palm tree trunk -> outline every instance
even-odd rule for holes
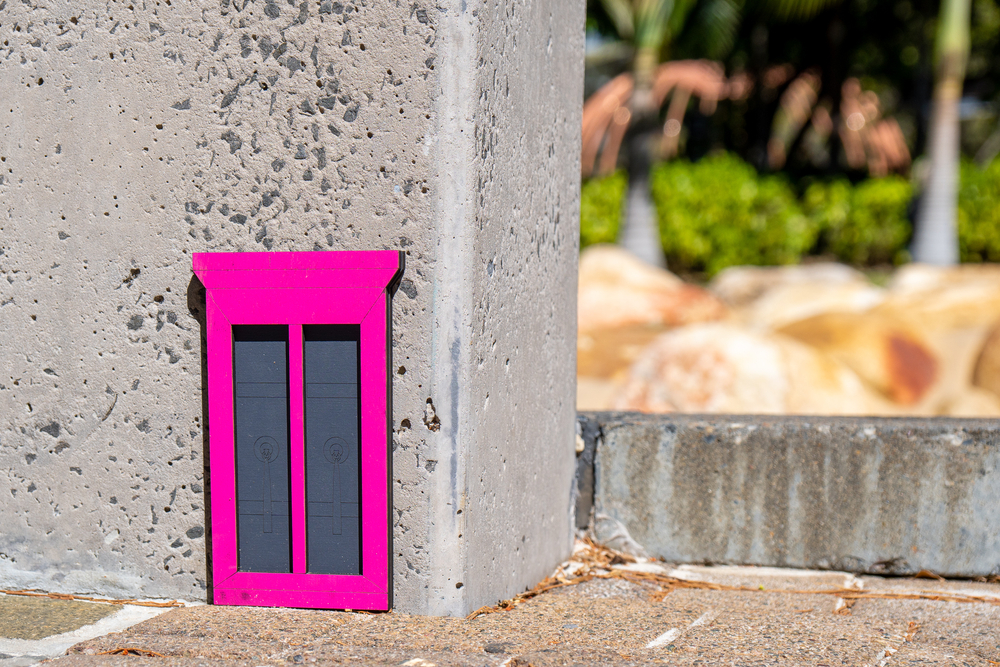
[[[939,265],[955,265],[958,261],[957,227],[956,216],[959,143],[958,95],[948,90],[938,92],[942,85],[936,86],[933,104],[929,142],[930,167],[918,210],[912,253],[914,261]]]
[[[658,108],[653,104],[651,88],[658,63],[658,53],[655,49],[641,48],[637,52],[633,68],[635,81],[630,110],[632,115],[628,137],[628,192],[624,203],[623,224],[619,232],[619,244],[638,258],[654,266],[667,267],[659,235],[658,219],[649,188],[650,173],[654,159],[654,142],[657,135]]]
[[[938,59],[928,146],[929,150],[930,168],[918,210],[912,253],[915,261],[939,265],[954,265],[959,261],[957,230],[957,189],[959,150],[959,107],[969,46],[969,34],[970,0],[942,0],[941,14],[937,39]]]
[[[666,268],[666,263],[659,234],[657,214],[650,194],[648,173],[637,175],[630,170],[627,196],[624,205],[624,224],[619,233],[619,244],[631,253],[643,261],[654,266]]]

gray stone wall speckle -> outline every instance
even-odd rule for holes
[[[315,0],[154,0],[41,4],[0,0],[0,409],[0,585],[127,596],[207,597],[208,482],[205,475],[203,291],[190,272],[191,252],[403,249],[408,267],[393,304],[395,596],[399,609],[453,614],[517,591],[568,550],[568,523],[542,544],[568,506],[572,459],[572,376],[583,4],[559,20],[555,1],[506,5]],[[476,523],[460,529],[452,493],[476,496]],[[447,395],[457,381],[468,394],[459,411]],[[476,481],[504,467],[495,487]],[[485,566],[510,548],[521,555]],[[460,355],[447,351],[459,339]]]

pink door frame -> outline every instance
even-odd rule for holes
[[[404,269],[404,254],[396,251],[348,251],[336,252],[244,253],[194,253],[193,270],[206,288],[212,546],[214,603],[224,605],[272,606],[385,610],[391,608],[391,455],[391,376],[389,371],[391,336],[391,295]],[[362,573],[358,575],[308,574],[306,558],[305,458],[302,326],[313,324],[360,324],[361,496]],[[236,515],[236,472],[233,380],[233,326],[246,324],[288,325],[289,329],[289,392],[292,552],[292,573],[239,572]]]

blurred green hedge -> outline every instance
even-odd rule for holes
[[[792,264],[811,254],[832,255],[843,262],[859,267],[909,262],[908,246],[913,228],[907,214],[914,192],[911,183],[898,175],[852,183],[845,179],[812,182],[800,198],[781,176],[759,175],[751,166],[732,154],[717,154],[693,163],[681,159],[656,166],[651,177],[651,191],[659,216],[661,239],[671,271],[697,271],[713,275],[727,266]],[[961,165],[958,220],[960,253],[962,262],[1000,262],[1000,159],[983,170],[968,162]],[[616,240],[628,178],[620,171],[612,176],[588,181],[583,186],[581,209],[581,246]]]
[[[591,179],[583,183],[581,193],[581,248],[598,243],[614,243],[618,235],[623,201],[627,187],[627,177],[624,172],[620,171],[607,177]]]
[[[958,220],[960,257],[962,262],[1000,262],[1000,160],[995,160],[985,169],[980,169],[970,162],[961,165]]]
[[[706,271],[710,276],[731,265],[786,264],[795,263],[816,244],[818,230],[815,223],[805,216],[790,185],[779,176],[759,176],[751,166],[731,154],[718,154],[696,162],[674,161],[658,165],[651,176],[651,192],[658,212],[661,238],[669,266],[675,271]]]
[[[907,216],[907,209],[913,196],[912,185],[899,175],[876,179],[869,179],[853,186],[846,180],[813,183],[806,190],[803,197],[803,206],[806,213],[821,231],[821,248],[835,255],[840,261],[857,266],[867,266],[890,263],[899,264],[908,261],[909,255],[906,249],[912,235],[912,226]]]

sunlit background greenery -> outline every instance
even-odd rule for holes
[[[942,2],[921,0],[673,0],[657,51],[659,62],[704,58],[721,64],[727,77],[745,75],[760,83],[772,72],[788,71],[784,81],[770,88],[758,84],[745,99],[724,99],[706,114],[694,96],[688,103],[674,157],[653,165],[648,181],[670,270],[709,276],[732,264],[789,264],[810,256],[830,258],[859,266],[886,266],[908,261],[917,201],[928,166],[927,153],[935,75],[935,41]],[[1000,3],[994,0],[972,0],[968,58],[959,108],[962,163],[958,197],[958,246],[962,262],[1000,261],[1000,119]],[[896,120],[913,161],[875,177],[867,167],[850,166],[835,130],[825,142],[810,138],[808,125],[788,143],[787,158],[779,167],[768,159],[768,142],[782,130],[782,96],[798,75],[813,71],[821,83],[816,107],[825,106],[836,118],[843,83],[853,76],[864,90],[876,93],[882,118]],[[620,73],[634,69],[641,43],[615,20],[615,0],[588,1],[586,93],[588,97]],[[615,241],[622,223],[622,203],[627,191],[630,154],[626,143],[611,175],[586,177],[583,184],[581,245]],[[618,1],[641,9],[645,1]],[[665,104],[656,122],[664,122]]]

